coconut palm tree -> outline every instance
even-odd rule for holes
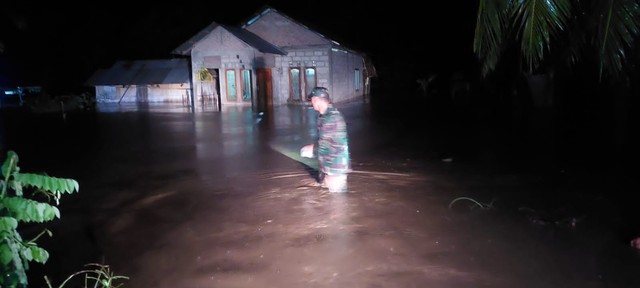
[[[540,86],[540,78],[547,82],[550,88],[554,86],[554,78],[560,79],[560,73],[564,77],[555,84],[563,84],[564,97],[572,96],[572,101],[564,100],[564,109],[578,109],[569,107],[577,104],[575,95],[585,95],[577,91],[606,91],[606,93],[599,92],[598,96],[612,104],[614,119],[605,119],[609,112],[604,111],[598,115],[606,121],[613,120],[614,139],[609,146],[622,153],[628,148],[628,131],[634,131],[629,126],[633,89],[638,89],[630,77],[638,77],[637,61],[639,56],[637,42],[640,32],[640,5],[638,0],[479,0],[473,46],[474,52],[479,60],[482,76],[493,74],[514,76],[513,69],[521,73],[514,83],[528,83],[529,87],[508,88],[521,98],[519,91],[527,92],[532,103],[555,106],[552,90],[532,96],[534,85]],[[536,131],[552,130],[551,124]],[[596,81],[575,81],[579,77]],[[585,84],[592,85],[587,89],[580,87]],[[532,125],[539,125],[535,120],[530,120]],[[539,82],[531,86],[532,79]],[[542,135],[530,135],[535,139]],[[505,81],[499,77],[501,86]],[[545,123],[554,122],[541,119]],[[526,102],[519,98],[519,103]],[[493,73],[500,71],[504,74]]]
[[[567,60],[569,65],[581,61],[587,61],[596,65],[600,80],[609,75],[614,79],[624,79],[630,67],[626,61],[640,33],[640,6],[637,0],[479,0],[473,49],[480,60],[483,76],[495,70],[502,57],[510,51],[520,56],[519,66],[523,72],[530,74],[544,71],[554,65],[558,65],[557,59]]]

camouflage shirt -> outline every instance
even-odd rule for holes
[[[318,158],[321,171],[328,175],[343,174],[351,172],[350,154],[349,151],[347,129],[345,121],[341,113],[331,105],[329,107],[324,114],[320,114],[317,121],[318,137],[314,147],[314,153]]]

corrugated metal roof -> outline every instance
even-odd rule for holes
[[[110,69],[101,69],[95,72],[84,84],[88,86],[111,85],[142,85],[165,84],[172,84],[189,83],[190,79],[189,72],[189,59],[161,59],[159,60],[118,61]]]
[[[242,28],[218,24],[214,22],[199,32],[188,40],[172,51],[172,54],[189,56],[193,46],[208,35],[215,29],[219,27],[223,28],[245,43],[261,52],[282,55],[287,55],[286,51],[270,43],[251,32]]]
[[[268,53],[282,55],[287,55],[287,52],[274,45],[255,34],[247,30],[242,28],[223,25],[223,27],[235,36],[246,43],[255,48],[259,51],[264,53]]]
[[[292,22],[305,28],[330,42],[332,48],[345,50],[355,54],[363,55],[364,53],[354,50],[343,45],[329,37],[317,31],[317,29],[311,27],[296,20],[272,7],[268,5],[264,5],[258,12],[253,14],[247,21],[243,22],[240,26],[244,31],[249,31],[245,28],[254,24],[257,20],[267,14],[272,13],[276,13]]]

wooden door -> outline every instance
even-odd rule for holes
[[[273,100],[272,77],[272,73],[271,69],[267,68],[256,69],[257,94],[258,102],[258,109],[260,112],[264,112],[268,110],[273,104]]]

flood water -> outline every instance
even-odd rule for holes
[[[61,218],[46,224],[26,227],[22,238],[37,234],[45,226],[54,234],[37,242],[52,255],[46,264],[31,263],[29,287],[44,287],[44,274],[56,285],[88,263],[107,263],[115,274],[129,277],[125,287],[640,287],[640,254],[629,246],[629,240],[640,235],[633,193],[637,193],[637,182],[599,158],[588,166],[578,155],[588,148],[574,148],[571,141],[550,143],[542,138],[512,141],[481,111],[474,111],[471,118],[418,106],[401,113],[384,105],[360,101],[338,105],[347,121],[354,172],[349,177],[349,194],[331,194],[313,181],[315,162],[298,157],[299,149],[313,140],[316,113],[306,106],[282,106],[262,114],[243,108],[228,108],[223,112],[200,111],[194,114],[184,108],[155,105],[141,107],[102,106],[97,113],[33,114],[2,111],[0,126],[0,151],[14,150],[19,155],[21,171],[75,179],[81,184],[79,193],[62,197]]]

